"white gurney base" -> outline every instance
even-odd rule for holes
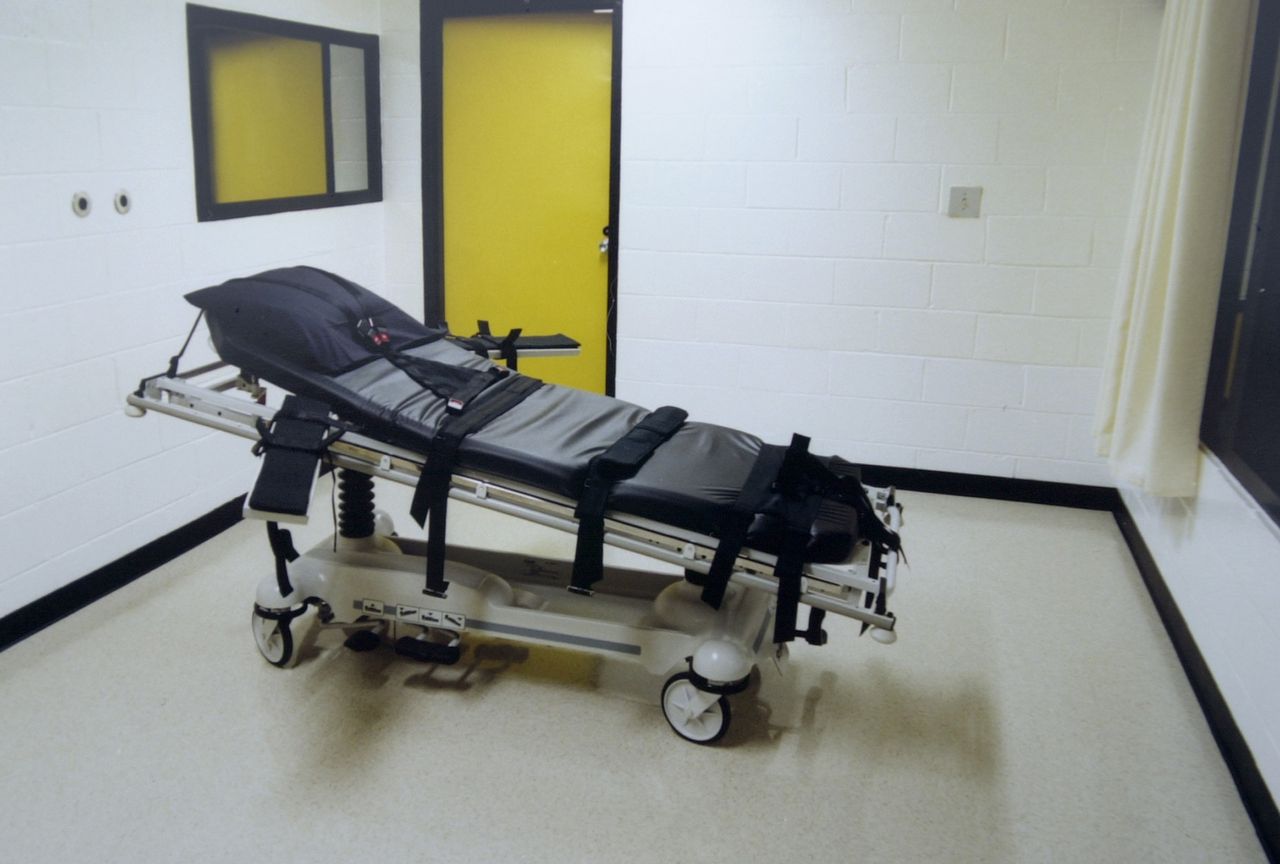
[[[719,611],[702,604],[699,586],[667,574],[611,567],[591,598],[565,591],[572,563],[512,553],[450,547],[445,575],[451,584],[443,599],[423,594],[425,542],[377,535],[359,540],[339,538],[336,553],[331,539],[315,546],[288,566],[293,592],[282,598],[274,575],[264,576],[258,587],[253,620],[255,640],[266,659],[279,667],[296,662],[294,621],[307,604],[320,607],[321,625],[349,631],[368,630],[456,644],[467,631],[516,641],[570,649],[636,662],[652,675],[670,675],[661,695],[664,713],[677,734],[699,744],[720,739],[728,728],[729,712],[723,693],[745,687],[752,670],[763,661],[785,654],[771,641],[775,601],[771,595],[732,584]]]

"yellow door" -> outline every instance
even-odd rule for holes
[[[546,380],[604,393],[607,349],[608,255],[600,248],[609,215],[612,34],[611,16],[588,13],[541,14],[445,19],[443,30],[443,209],[445,314],[453,332],[470,336],[478,318],[490,321],[496,334],[517,326],[531,334],[563,332],[582,343],[579,358],[520,359],[520,371]]]

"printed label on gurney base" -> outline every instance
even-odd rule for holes
[[[363,599],[356,602],[356,607],[365,614],[386,616],[427,626],[447,627],[454,629],[463,629],[466,625],[466,615],[399,604],[386,604],[376,599]]]

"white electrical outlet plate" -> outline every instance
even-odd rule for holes
[[[949,217],[964,218],[977,218],[980,214],[980,209],[983,187],[950,187],[949,203],[947,212]]]

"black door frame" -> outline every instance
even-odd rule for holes
[[[615,394],[616,360],[620,133],[622,22],[622,0],[420,0],[420,56],[421,78],[424,317],[426,324],[437,325],[446,320],[444,275],[443,176],[443,27],[446,18],[587,11],[611,9],[612,43],[609,200],[608,205],[609,245],[607,254],[606,395]]]

